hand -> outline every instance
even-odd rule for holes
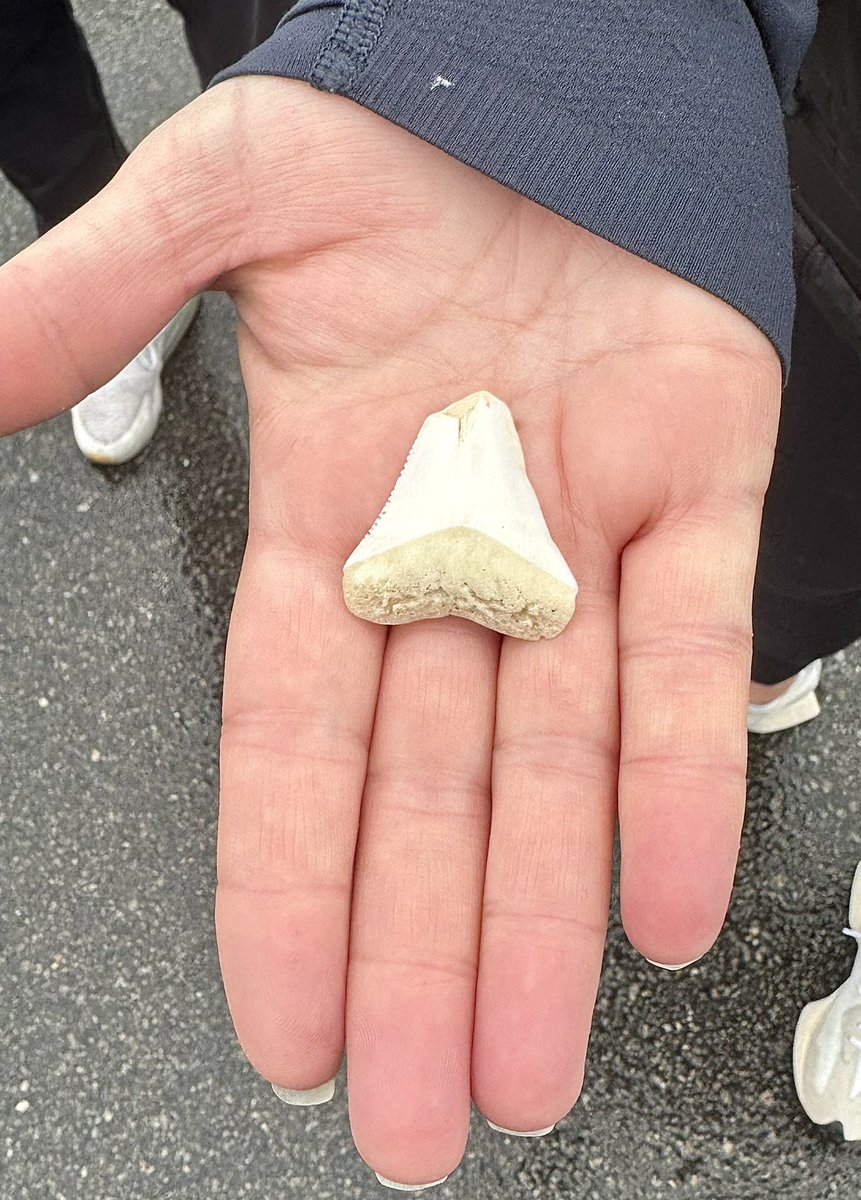
[[[0,405],[6,430],[57,413],[112,376],[195,291],[219,286],[235,297],[251,424],[250,533],[230,629],[225,678],[217,926],[226,993],[241,1042],[255,1068],[282,1087],[310,1089],[335,1075],[347,1040],[352,1131],[363,1158],[384,1177],[411,1184],[440,1178],[458,1165],[467,1137],[471,1096],[492,1122],[514,1130],[538,1130],[563,1118],[578,1096],[604,944],[618,798],[624,926],[633,945],[652,960],[675,965],[703,955],[718,934],[728,903],[743,816],[751,594],[762,498],[770,471],[780,392],[779,361],[763,334],[729,305],[522,198],[352,102],[286,79],[248,78],[220,85],[155,132],[96,200],[0,270]],[[386,629],[356,620],[341,602],[341,565],[379,512],[424,416],[480,388],[511,405],[547,524],[581,584],[576,615],[558,640],[524,644],[454,618]]]

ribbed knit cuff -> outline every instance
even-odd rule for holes
[[[213,82],[248,73],[298,78],[356,101],[516,191],[597,234],[724,299],[755,323],[772,341],[788,373],[794,302],[790,207],[785,144],[778,90],[758,27],[743,0],[567,0],[342,0],[299,0],[271,38]]]

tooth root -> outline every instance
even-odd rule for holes
[[[356,616],[385,625],[450,615],[462,616],[504,634],[531,640],[554,637],[564,629],[573,614],[577,589],[573,574],[551,536],[526,471],[522,448],[508,406],[488,392],[478,392],[425,419],[392,493],[376,521],[345,563],[343,585],[346,605]]]
[[[457,527],[428,534],[349,567],[344,573],[344,593],[348,608],[356,615],[381,624],[396,624],[449,615],[463,616],[498,632],[529,640],[555,637],[564,629],[574,612],[576,590],[485,534],[469,527]]]

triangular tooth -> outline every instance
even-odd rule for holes
[[[477,392],[426,418],[389,498],[370,530],[345,562],[343,586],[346,605],[356,616],[385,625],[450,615],[465,617],[501,633],[530,640],[558,636],[574,612],[577,585],[572,572],[552,538],[526,471],[521,443],[508,406],[488,392]]]

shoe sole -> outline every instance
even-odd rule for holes
[[[748,731],[756,734],[774,733],[795,727],[817,717],[822,712],[815,691],[811,691],[785,707],[766,714],[757,714],[748,718]]]

